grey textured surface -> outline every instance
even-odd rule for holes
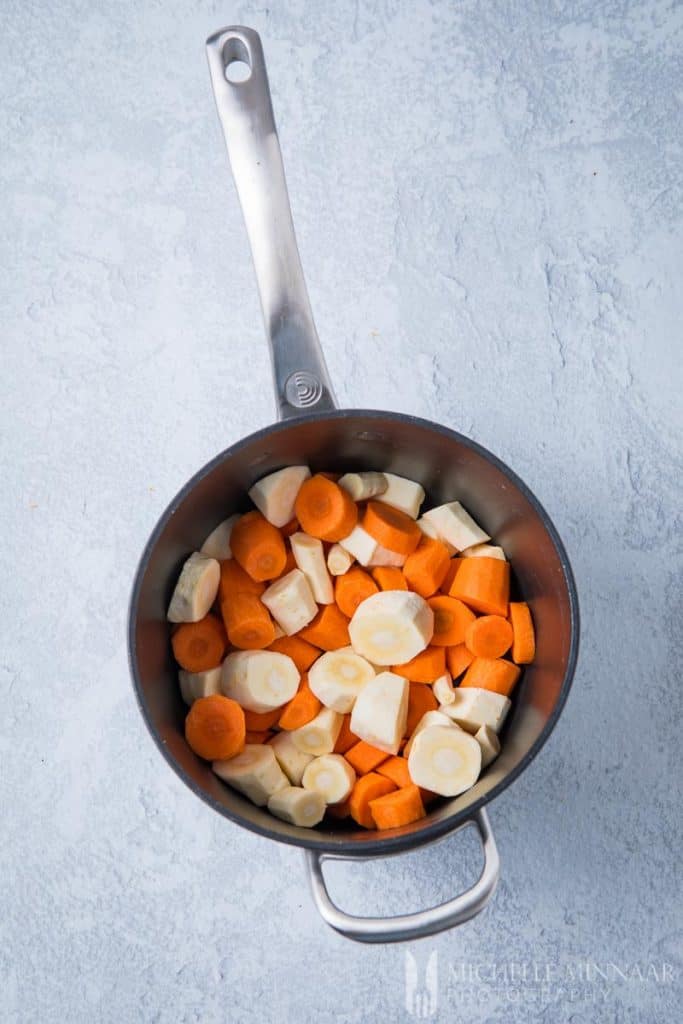
[[[3,330],[2,425],[2,784],[0,1018],[4,1021],[406,1021],[403,947],[357,948],[323,928],[305,889],[300,852],[255,837],[221,820],[183,788],[155,752],[132,700],[124,643],[126,604],[135,563],[157,515],[184,480],[220,448],[271,420],[270,377],[252,271],[205,69],[202,40],[223,24],[241,21],[262,31],[303,259],[329,367],[343,404],[410,411],[454,426],[493,449],[520,472],[551,512],[573,557],[582,603],[584,648],[571,700],[542,756],[490,809],[504,870],[494,904],[473,924],[411,947],[419,965],[439,951],[438,1020],[672,1021],[680,998],[681,913],[675,875],[680,846],[680,421],[682,6],[668,2],[310,3],[30,3],[6,0],[1,16],[3,135],[1,178],[6,258],[0,284]],[[476,845],[463,838],[396,861],[332,873],[347,906],[394,910],[438,899],[476,874]]]

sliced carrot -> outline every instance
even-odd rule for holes
[[[443,595],[438,595],[429,599],[428,603],[434,613],[434,634],[431,641],[431,645],[450,647],[464,642],[467,628],[475,619],[475,613],[458,599]]]
[[[508,608],[510,573],[510,566],[507,561],[486,557],[464,558],[449,592],[450,596],[458,598],[475,610],[484,614],[507,616]]]
[[[286,557],[284,567],[278,578],[286,575],[298,567],[296,561],[294,554],[288,547],[286,550]]]
[[[403,555],[410,555],[417,547],[423,535],[415,520],[402,511],[384,503],[369,501],[363,517],[362,524],[363,529],[373,537],[379,544],[393,552]]]
[[[376,827],[370,808],[370,802],[393,791],[397,788],[392,781],[374,772],[358,778],[351,792],[349,799],[349,805],[350,815],[356,823],[368,829],[372,829]]]
[[[464,642],[446,649],[446,655],[448,670],[453,678],[456,679],[467,669],[474,659],[474,655],[469,651]]]
[[[356,566],[351,568],[344,574],[336,578],[334,589],[335,600],[342,613],[349,618],[353,616],[359,604],[367,598],[378,592],[378,586],[371,576],[361,568]]]
[[[521,673],[520,668],[507,660],[477,657],[473,661],[460,684],[460,688],[475,687],[493,691],[507,697],[511,693]]]
[[[396,756],[390,757],[377,768],[377,773],[389,779],[393,782],[400,788],[413,784],[410,775],[407,761],[404,757]]]
[[[281,729],[290,731],[301,727],[314,719],[321,709],[321,703],[310,689],[307,677],[304,675],[296,695],[282,708],[278,723]]]
[[[192,750],[199,756],[207,760],[225,760],[233,757],[244,749],[246,732],[243,708],[235,701],[219,694],[200,698],[193,703],[185,721],[185,737]]]
[[[268,611],[257,595],[243,591],[228,596],[220,602],[220,608],[230,644],[240,649],[262,649],[269,646],[275,639],[275,627]]]
[[[445,650],[441,647],[429,647],[408,662],[391,668],[393,672],[413,682],[422,683],[432,683],[441,675],[443,675],[446,669]]]
[[[218,595],[219,603],[239,593],[244,592],[250,593],[260,597],[266,589],[264,583],[253,580],[244,570],[234,558],[220,562],[220,577]]]
[[[289,537],[300,529],[300,525],[298,521],[295,517],[282,527],[281,528],[281,532],[284,537]]]
[[[425,713],[433,710],[437,710],[438,706],[438,702],[430,686],[426,686],[418,682],[411,682],[409,689],[409,700],[406,733],[410,736]]]
[[[332,651],[350,644],[348,629],[348,620],[334,603],[323,607],[308,626],[299,631],[298,637],[315,646],[325,651]]]
[[[450,558],[447,548],[440,541],[424,536],[417,549],[409,555],[403,567],[403,572],[411,589],[426,599],[435,594],[442,582],[449,568]]]
[[[334,748],[334,753],[345,754],[351,747],[360,742],[359,738],[350,730],[350,713],[343,716],[341,728],[336,742]]]
[[[349,799],[336,804],[328,805],[326,809],[326,814],[333,818],[342,820],[350,817],[350,804]]]
[[[400,827],[424,818],[426,814],[418,786],[411,785],[370,801],[369,808],[377,828],[381,830]]]
[[[234,557],[240,565],[253,580],[263,581],[276,579],[284,570],[286,562],[286,552],[284,540],[279,530],[266,520],[262,513],[255,510],[245,514],[236,522],[231,535],[230,544]]]
[[[290,656],[300,673],[306,672],[321,653],[320,649],[316,647],[297,636],[284,636],[273,641],[267,649]]]
[[[509,607],[509,616],[513,631],[512,660],[519,664],[527,664],[533,662],[535,655],[535,633],[530,610],[527,602],[510,602]]]
[[[246,730],[246,742],[252,744],[262,744],[267,742],[275,734],[270,730]]]
[[[253,732],[270,730],[278,721],[282,712],[281,707],[276,709],[262,713],[258,713],[244,709],[246,729]]]
[[[345,752],[344,756],[349,763],[354,768],[358,775],[364,775],[372,771],[380,764],[387,759],[390,755],[364,741],[360,741]]]
[[[444,594],[448,595],[460,565],[463,559],[457,556],[450,559],[450,563],[448,569],[439,589]]]
[[[477,657],[499,658],[506,653],[513,644],[513,628],[507,619],[494,615],[486,615],[475,619],[467,628],[465,640],[467,648]]]
[[[209,614],[197,622],[180,624],[172,634],[171,641],[174,656],[179,665],[188,672],[197,673],[217,667],[221,662],[227,646],[227,640],[223,624],[216,616]]]
[[[336,542],[349,535],[356,524],[358,516],[357,506],[346,491],[322,474],[316,474],[305,481],[299,490],[295,504],[296,516],[303,530],[310,535],[325,541]]]
[[[393,590],[408,590],[408,582],[399,568],[384,566],[371,569],[371,575],[382,591]]]

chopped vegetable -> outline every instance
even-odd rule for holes
[[[422,534],[416,523],[409,515],[391,506],[375,501],[370,501],[367,506],[362,521],[362,528],[379,544],[391,551],[401,555],[410,555],[417,547],[420,542]]]
[[[520,675],[520,668],[516,665],[501,658],[475,657],[460,684],[460,689],[472,687],[488,690],[501,694],[506,697],[511,693]]]
[[[513,629],[509,621],[501,616],[491,615],[484,615],[471,622],[467,629],[465,638],[466,646],[476,657],[493,658],[498,658],[505,654],[513,644]]]
[[[393,791],[397,788],[391,780],[373,772],[369,773],[357,779],[349,798],[349,807],[350,815],[356,823],[365,828],[372,829],[376,827],[370,806],[371,801]]]
[[[235,558],[239,564],[252,579],[259,582],[276,579],[285,569],[287,555],[282,534],[258,511],[251,511],[242,516],[233,527],[231,538],[231,547]]]
[[[217,694],[200,698],[194,702],[185,720],[185,737],[192,750],[199,756],[207,760],[222,760],[234,757],[243,750],[245,743],[245,719],[242,707],[235,701],[221,695]]]
[[[412,823],[424,817],[426,813],[422,801],[419,789],[415,784],[399,789],[369,802],[370,811],[377,828],[381,830],[399,827]]]
[[[356,524],[358,513],[357,507],[347,491],[321,474],[316,474],[302,484],[296,499],[295,512],[303,530],[310,535],[325,541],[334,542],[340,541],[349,534]]]
[[[506,618],[508,611],[509,589],[510,578],[509,563],[494,558],[469,558],[462,561],[450,591],[450,596],[458,598],[474,610],[485,614],[500,615]]]
[[[347,618],[351,619],[357,608],[365,599],[378,591],[378,586],[371,576],[360,567],[354,567],[341,576],[337,577],[334,588],[334,598],[339,608]]]
[[[527,664],[533,662],[535,655],[535,635],[532,617],[528,604],[524,602],[509,602],[509,615],[513,633],[512,660],[518,664]]]
[[[171,641],[174,656],[179,665],[188,672],[199,673],[215,668],[220,664],[227,646],[227,639],[222,622],[210,613],[198,622],[180,624],[172,634]]]

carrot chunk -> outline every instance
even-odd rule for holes
[[[314,719],[321,709],[321,703],[309,688],[307,676],[304,676],[294,697],[282,708],[278,723],[281,729],[291,731],[301,727]]]
[[[384,751],[380,750],[364,741],[360,741],[345,752],[344,756],[349,763],[354,768],[358,775],[364,775],[372,771],[380,764],[390,756]]]
[[[199,756],[207,760],[226,760],[240,753],[244,749],[246,732],[244,713],[240,705],[235,701],[221,695],[212,695],[195,700],[185,720],[185,737],[192,750]]]
[[[222,623],[216,616],[209,614],[197,622],[180,624],[172,634],[171,641],[174,656],[179,665],[188,672],[197,673],[217,667],[221,662],[227,646],[225,631]]]
[[[389,779],[393,782],[400,788],[407,786],[412,785],[412,780],[409,772],[407,760],[403,757],[399,756],[392,756],[378,766],[377,773]]]
[[[357,824],[368,829],[374,829],[376,825],[370,809],[370,802],[384,795],[394,791],[396,787],[392,781],[374,772],[371,772],[357,779],[349,798],[349,805],[350,815]]]
[[[455,556],[450,559],[450,563],[448,569],[439,589],[442,593],[448,595],[460,565],[463,560],[461,557]]]
[[[345,616],[351,619],[359,604],[373,594],[378,592],[378,586],[369,574],[359,567],[353,567],[346,573],[336,578],[334,589],[334,595],[337,605]]]
[[[369,501],[362,522],[362,527],[378,543],[389,550],[402,555],[410,555],[417,547],[423,535],[415,520],[402,511],[384,503]]]
[[[520,675],[521,669],[512,663],[503,659],[496,659],[481,657],[475,657],[460,685],[461,688],[475,687],[490,690],[508,697],[512,691]]]
[[[449,567],[450,559],[447,548],[439,541],[428,537],[424,537],[415,551],[409,555],[403,567],[403,572],[408,582],[410,588],[426,599],[435,594],[444,579]]]
[[[246,743],[255,744],[265,744],[274,734],[271,730],[246,730]]]
[[[377,828],[381,830],[400,827],[422,819],[426,814],[418,787],[413,784],[369,801],[370,811]]]
[[[244,709],[245,723],[246,729],[253,732],[270,730],[277,722],[282,712],[281,707],[276,709],[261,713],[254,712]]]
[[[260,597],[265,590],[265,584],[254,580],[245,572],[236,560],[232,559],[220,561],[220,577],[218,595],[219,604],[223,601],[232,597],[236,594],[244,592],[250,593]]]
[[[484,614],[507,616],[508,608],[510,573],[510,564],[506,561],[487,557],[463,558],[450,591],[450,596],[460,599],[471,608]]]
[[[439,595],[429,599],[428,603],[434,613],[434,633],[431,641],[431,645],[449,647],[464,643],[467,628],[475,619],[475,614],[462,602],[457,599],[444,595]]]
[[[262,649],[269,646],[275,638],[275,627],[267,609],[255,594],[242,591],[228,596],[219,603],[229,642],[238,649]]]
[[[307,671],[320,654],[320,649],[316,647],[297,636],[285,636],[274,640],[267,649],[289,656],[294,662],[298,670],[302,673]]]
[[[330,651],[350,645],[350,639],[348,631],[348,620],[334,603],[322,608],[308,626],[305,627],[298,633],[298,637],[315,646],[325,651]]]
[[[432,683],[446,671],[445,649],[440,647],[428,647],[408,662],[391,668],[394,673],[408,679],[413,682],[424,683]]]
[[[243,515],[235,524],[230,539],[231,549],[236,560],[249,576],[258,582],[276,579],[284,570],[286,563],[286,550],[281,532],[264,518],[261,512],[254,510]]]
[[[382,591],[391,590],[409,590],[407,581],[401,570],[395,567],[384,566],[371,569],[371,575]]]
[[[494,615],[485,615],[474,620],[467,628],[465,639],[467,648],[477,657],[499,658],[507,652],[513,643],[513,628],[507,619]]]
[[[351,532],[356,524],[358,516],[357,506],[348,493],[323,474],[316,474],[303,483],[298,493],[295,504],[296,516],[303,531],[324,541],[336,542],[341,540]]]
[[[512,659],[519,664],[527,664],[533,662],[535,655],[535,633],[530,610],[527,602],[510,602],[509,607],[509,614],[513,632]]]
[[[453,678],[456,679],[467,669],[474,659],[474,655],[469,651],[464,643],[447,648],[446,655],[448,670]]]
[[[421,683],[411,682],[409,689],[409,700],[406,733],[410,736],[425,713],[433,710],[437,710],[438,706],[438,702],[430,686],[426,686]]]
[[[334,753],[345,754],[351,747],[360,742],[359,738],[350,730],[350,713],[343,716],[341,728],[334,747]]]

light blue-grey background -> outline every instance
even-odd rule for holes
[[[584,614],[582,656],[572,695],[556,731],[536,762],[490,809],[503,863],[500,888],[487,912],[464,928],[411,947],[420,965],[438,949],[440,1021],[673,1021],[680,1001],[680,718],[681,342],[683,7],[668,0],[318,3],[34,2],[5,1],[0,16],[2,119],[2,320],[0,685],[2,802],[0,956],[0,1019],[13,1022],[307,1022],[405,1020],[403,947],[359,948],[324,929],[305,889],[301,852],[260,839],[220,819],[181,785],[152,747],[131,696],[124,643],[126,604],[136,560],[155,519],[184,480],[221,448],[272,420],[270,374],[249,254],[209,86],[202,41],[223,24],[246,22],[263,35],[303,260],[328,362],[342,404],[411,411],[458,428],[497,452],[525,478],[555,519],[573,560]],[[452,892],[477,875],[477,845],[464,837],[387,864],[334,871],[335,890],[351,909],[412,909]]]

